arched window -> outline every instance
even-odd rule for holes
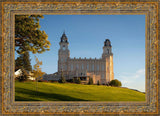
[[[104,71],[104,64],[102,64],[102,71]]]
[[[73,71],[73,64],[71,64],[71,71]]]
[[[101,75],[102,79],[104,79],[104,74]]]
[[[87,64],[87,70],[89,70],[89,64]]]
[[[63,65],[61,65],[61,69],[63,72],[64,68],[63,70]]]
[[[84,65],[82,63],[82,71],[84,69]]]
[[[62,48],[64,51],[66,48],[64,44]]]
[[[94,71],[94,64],[92,64],[92,71]]]
[[[79,65],[77,63],[76,68],[79,69]]]
[[[99,71],[99,65],[97,63],[97,71]]]
[[[107,49],[108,55],[109,53],[109,49]]]

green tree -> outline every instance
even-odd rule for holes
[[[91,78],[89,78],[89,80],[88,84],[91,85],[93,84],[93,79]]]
[[[15,49],[18,54],[23,54],[27,51],[31,51],[33,53],[41,53],[47,50],[49,50],[50,46],[50,42],[46,39],[48,39],[48,35],[44,32],[46,31],[41,31],[40,28],[39,22],[40,18],[43,18],[43,15],[16,15],[15,18]]]
[[[26,70],[24,70],[23,68],[21,69],[22,73],[19,77],[16,78],[21,82],[27,81],[28,77],[28,72],[27,74]]]
[[[109,84],[109,85],[118,87],[122,86],[122,84],[119,80],[115,79],[116,80],[112,80]]]
[[[61,83],[65,83],[66,81],[63,74],[63,71],[61,71],[61,78],[59,82]]]
[[[100,85],[100,81],[98,79],[97,85]]]
[[[29,52],[25,52],[23,55],[23,65],[24,69],[28,71],[32,71],[32,69],[31,62],[29,61],[31,61],[29,57],[30,57],[29,54]]]
[[[73,79],[73,83],[76,83],[76,79],[74,77]]]
[[[81,80],[80,77],[78,77],[77,82],[77,84],[81,84]]]
[[[25,52],[24,54],[20,54],[19,58],[18,56],[17,59],[15,61],[15,70],[22,69],[26,70],[27,71],[32,71],[32,67],[30,61],[31,61],[29,56],[29,52]]]
[[[23,67],[23,59],[21,54],[18,58],[17,56],[17,59],[15,61],[15,70],[22,69]]]

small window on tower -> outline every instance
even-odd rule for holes
[[[107,49],[108,55],[109,53],[109,49]]]
[[[65,46],[64,44],[62,49],[65,50]]]

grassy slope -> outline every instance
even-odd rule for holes
[[[38,85],[38,92],[36,92],[36,83],[34,82],[24,82],[26,83],[20,82],[15,82],[15,97],[16,101],[144,101],[145,99],[145,94],[143,93],[132,90],[125,88],[111,87],[105,86],[99,85],[101,86],[95,85],[91,85],[71,84],[66,83],[68,84],[53,83],[39,82]]]

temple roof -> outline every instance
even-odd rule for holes
[[[110,46],[111,48],[111,43],[109,39],[106,39],[104,43],[104,46]]]
[[[61,37],[61,42],[65,42],[68,43],[68,39],[65,33],[66,32],[64,32]]]

